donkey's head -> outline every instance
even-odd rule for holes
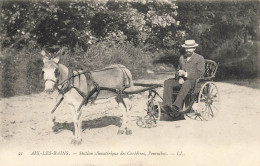
[[[51,93],[53,92],[56,85],[58,81],[57,74],[58,76],[58,67],[59,57],[55,58],[51,58],[47,57],[45,51],[42,51],[41,54],[43,56],[43,60],[44,64],[43,69],[42,68],[43,75],[45,86],[44,91],[50,94]]]

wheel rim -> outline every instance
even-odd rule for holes
[[[158,126],[159,120],[160,122],[161,113],[161,109],[159,103],[155,98],[156,97],[152,95],[150,96],[149,96],[148,100],[146,104],[147,104],[147,108],[146,110],[147,114],[142,119],[137,121],[137,125],[140,127],[145,128],[149,128]]]
[[[195,115],[201,120],[210,120],[216,116],[218,114],[220,105],[219,98],[219,94],[217,86],[213,83],[212,82],[208,82],[204,84],[201,89],[198,97],[198,107],[196,111],[195,110]]]
[[[159,103],[155,98],[151,96],[148,100],[147,107],[147,114],[144,118],[145,121],[147,125],[147,127],[154,127],[158,125],[160,119],[161,113],[161,109]]]

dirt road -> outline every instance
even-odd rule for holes
[[[130,116],[133,134],[129,136],[123,135],[117,135],[118,126],[121,125],[120,117],[121,113],[117,107],[112,101],[108,103],[83,108],[83,140],[82,145],[76,147],[70,144],[73,129],[71,112],[65,103],[60,106],[56,112],[57,121],[64,124],[63,128],[60,132],[56,133],[52,131],[53,125],[50,112],[56,102],[57,93],[49,95],[43,93],[26,96],[22,96],[0,99],[1,135],[0,139],[1,143],[0,151],[1,151],[0,163],[7,165],[107,165],[200,165],[260,165],[260,135],[259,131],[260,127],[260,90],[224,83],[216,83],[219,89],[221,101],[221,108],[217,117],[210,121],[204,122],[193,120],[186,117],[186,120],[172,121],[161,121],[158,127],[152,128],[142,128],[136,125],[136,120],[145,115],[145,93],[135,95],[131,101],[133,105]],[[162,95],[162,87],[157,91]],[[34,151],[40,151],[40,155],[32,155],[37,153]],[[157,83],[163,83],[158,80]]]

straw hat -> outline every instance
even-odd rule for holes
[[[182,47],[189,48],[197,47],[199,45],[194,41],[196,40],[187,40],[186,39],[185,44],[182,45]]]

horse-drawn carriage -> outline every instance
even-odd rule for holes
[[[118,134],[131,134],[131,130],[127,124],[128,103],[126,100],[128,95],[149,91],[147,102],[147,114],[143,119],[136,124],[147,127],[157,126],[161,116],[162,111],[160,107],[159,100],[163,100],[156,89],[163,86],[160,84],[151,84],[133,83],[131,73],[128,69],[121,65],[115,65],[107,67],[103,69],[90,72],[88,71],[73,71],[62,64],[60,64],[58,59],[50,59],[44,55],[44,73],[45,89],[47,92],[51,92],[56,89],[58,90],[62,97],[55,107],[52,111],[52,114],[64,99],[66,99],[72,107],[75,132],[74,133],[75,138],[72,141],[73,144],[80,144],[82,140],[80,135],[81,131],[81,107],[92,101],[114,97],[121,108],[124,109],[122,125],[118,131]],[[214,61],[206,60],[204,77],[197,80],[194,87],[187,96],[183,105],[184,112],[182,113],[177,113],[172,116],[179,116],[184,113],[185,115],[192,118],[202,120],[208,120],[214,117],[218,110],[219,98],[217,86],[213,82],[218,66]],[[127,87],[138,86],[142,88],[138,90],[126,91]],[[178,89],[175,90],[173,95],[177,95]],[[198,105],[195,109],[194,105]],[[55,118],[52,119],[55,123]]]
[[[186,97],[183,104],[183,111],[180,113],[176,112],[175,114],[169,114],[169,116],[175,118],[184,114],[188,117],[196,120],[207,121],[215,117],[219,110],[219,92],[217,87],[213,80],[214,80],[218,67],[217,63],[211,60],[205,59],[205,71],[204,76],[196,80],[194,87],[190,91]],[[141,86],[150,87],[149,92],[147,103],[147,114],[144,118],[144,121],[137,122],[138,125],[141,126],[151,127],[156,125],[160,121],[162,113],[168,113],[163,111],[160,106],[160,101],[163,98],[159,94],[155,89],[163,86],[160,84],[144,84],[136,83],[135,86]],[[177,87],[173,92],[172,96],[176,96],[179,93],[180,87]]]

